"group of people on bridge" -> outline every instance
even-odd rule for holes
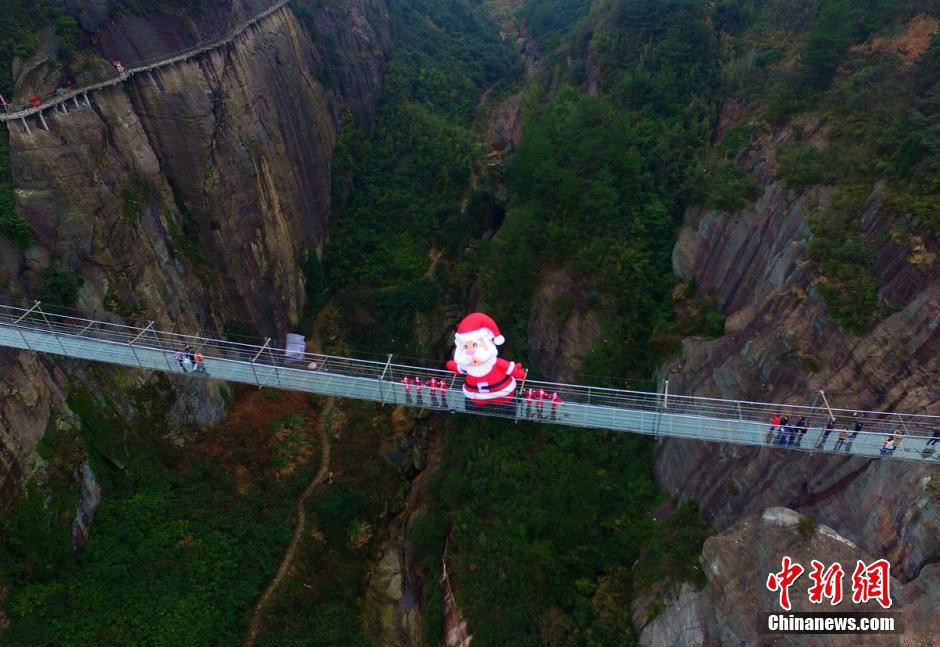
[[[775,414],[771,420],[766,442],[773,445],[801,447],[801,443],[809,428],[806,417],[801,415],[795,423],[791,424],[788,416]],[[862,420],[856,420],[850,429],[846,428],[840,430],[831,451],[851,453],[853,442],[863,430]],[[891,456],[909,434],[905,432],[903,425],[899,424],[885,437],[880,452],[880,456]],[[936,447],[940,440],[940,425],[930,430],[931,434],[922,450],[923,457],[927,458],[935,455],[940,458]],[[836,421],[835,417],[829,417],[813,449],[824,450],[829,437],[835,429]]]
[[[412,377],[406,376],[400,380],[402,385],[407,403],[413,403],[418,406],[424,406],[424,389],[427,389],[431,405],[439,407],[449,407],[448,392],[451,387],[446,380],[432,377],[424,380],[419,376]],[[557,392],[550,393],[541,388],[520,389],[520,396],[524,394],[525,404],[524,408],[520,406],[522,417],[529,418],[534,417],[538,419],[546,418],[557,421],[559,406],[564,402]],[[545,415],[546,410],[550,411],[549,416]]]
[[[420,377],[416,376],[412,379],[406,376],[401,379],[407,403],[412,403],[411,391],[413,388],[416,395],[416,404],[423,407],[423,400],[422,389],[427,386],[432,405],[441,407],[448,406],[447,395],[449,387],[448,383],[444,379],[438,380],[433,377],[424,382]]]
[[[525,392],[525,417],[531,417],[534,403],[535,416],[540,419],[543,418],[544,404],[547,400],[550,404],[550,420],[556,420],[558,407],[563,402],[556,391],[549,394],[542,388],[536,389],[528,388]]]
[[[187,345],[183,352],[175,352],[175,358],[184,373],[198,373],[208,378],[209,375],[204,363],[204,358],[202,354],[191,346]]]

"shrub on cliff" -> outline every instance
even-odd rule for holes
[[[34,239],[34,234],[29,223],[16,214],[15,205],[15,193],[12,178],[10,163],[9,135],[6,128],[1,128],[0,133],[0,233],[4,234],[21,249],[25,249],[31,245]]]
[[[78,297],[79,292],[85,281],[69,268],[59,265],[47,269],[43,278],[43,287],[39,295],[39,299],[48,312],[63,312],[68,308],[74,305]]]

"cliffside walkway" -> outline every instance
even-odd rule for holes
[[[652,435],[803,451],[833,453],[839,437],[860,422],[863,430],[844,442],[838,453],[890,459],[900,459],[940,463],[940,442],[930,443],[931,429],[940,427],[940,416],[934,416],[728,400],[530,381],[524,386],[558,393],[563,402],[554,413],[547,399],[540,410],[520,396],[510,407],[468,408],[459,388],[461,381],[448,371],[392,363],[392,355],[384,362],[306,353],[290,353],[267,340],[258,345],[159,331],[152,325],[137,327],[50,313],[37,301],[30,309],[0,305],[0,346],[182,375],[190,379],[213,379],[398,405],[587,428],[607,429]],[[805,415],[808,429],[798,444],[781,444],[781,431],[771,432],[769,422],[774,414],[788,415],[792,424]],[[174,357],[188,346],[204,355],[207,374],[187,372]],[[423,387],[418,396],[413,386],[407,393],[401,381],[406,376],[426,383],[432,378],[449,383],[446,396]],[[894,435],[902,441],[892,452],[882,453],[887,436]],[[826,438],[823,427],[831,415],[837,422]]]
[[[83,104],[87,107],[91,106],[87,93],[125,83],[133,75],[153,70],[187,60],[228,44],[250,27],[284,7],[290,0],[277,0],[267,9],[247,18],[224,36],[188,49],[168,54],[155,59],[141,62],[130,68],[125,68],[110,79],[69,90],[43,98],[39,106],[30,106],[17,110],[0,113],[0,121],[6,122],[20,120],[28,134],[32,132],[25,118],[38,114],[40,124],[48,131],[48,127],[42,113],[47,110],[58,107],[62,112],[67,112],[69,100],[76,109]]]

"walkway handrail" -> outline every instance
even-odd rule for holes
[[[38,107],[28,106],[14,112],[0,112],[0,120],[5,122],[28,117],[87,93],[120,84],[136,74],[176,63],[228,44],[251,26],[282,8],[290,0],[277,0],[274,4],[243,22],[222,37],[182,50],[139,62],[133,67],[125,69],[114,77],[61,93],[45,96]]]

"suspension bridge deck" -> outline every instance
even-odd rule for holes
[[[547,399],[540,407],[520,396],[509,407],[469,408],[459,388],[460,380],[447,371],[398,364],[366,360],[289,351],[272,346],[269,339],[260,345],[157,331],[151,323],[141,328],[44,312],[38,302],[30,309],[0,305],[0,346],[122,366],[180,374],[192,379],[212,379],[428,409],[493,416],[585,428],[606,429],[668,437],[778,448],[782,450],[837,453],[879,458],[940,462],[940,442],[931,442],[932,430],[940,427],[940,416],[878,412],[728,400],[531,381],[525,386],[559,394],[562,402],[555,410]],[[807,418],[805,434],[772,431],[768,422],[774,414],[789,416],[792,425],[801,415]],[[401,383],[403,377],[442,380],[452,386],[445,392],[408,389]],[[205,372],[186,371],[176,356],[189,346],[204,356]],[[886,452],[884,443],[889,434],[899,439],[898,447]],[[836,427],[827,434],[824,425],[832,417]],[[863,430],[854,433],[856,422]]]

